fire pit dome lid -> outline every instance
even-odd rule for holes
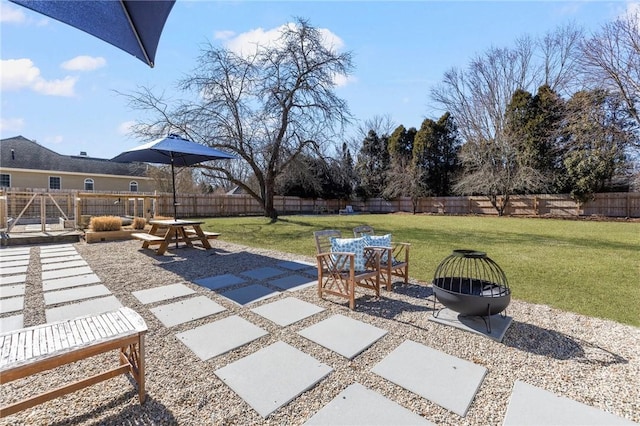
[[[478,250],[461,249],[457,249],[452,251],[452,256],[470,258],[486,258],[487,256],[485,252],[477,251]]]

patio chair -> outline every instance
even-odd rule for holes
[[[318,295],[321,299],[327,294],[348,298],[350,309],[355,309],[355,288],[359,287],[374,291],[378,298],[380,294],[380,250],[364,247],[364,240],[351,238],[342,240],[340,231],[335,230],[314,231],[314,235],[317,251],[318,287]]]
[[[381,254],[381,258],[380,262],[381,268],[381,282],[385,284],[388,291],[392,291],[392,277],[399,277],[404,280],[404,284],[408,284],[409,270],[409,258],[410,244],[401,242],[391,242],[391,235],[375,236],[373,227],[368,225],[360,225],[353,229],[354,237],[369,237],[366,245],[386,248],[386,253]]]

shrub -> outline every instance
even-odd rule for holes
[[[90,226],[93,231],[116,231],[121,230],[122,226],[122,220],[120,217],[112,216],[97,216],[91,218]]]
[[[133,220],[132,227],[137,230],[141,230],[145,228],[146,222],[145,218],[141,217],[135,217]]]

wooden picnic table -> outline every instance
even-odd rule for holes
[[[191,247],[193,246],[192,241],[199,241],[206,250],[212,248],[208,240],[219,237],[219,233],[206,232],[201,229],[202,221],[178,220],[153,220],[149,222],[152,226],[149,233],[133,233],[132,237],[143,241],[143,248],[148,248],[152,245],[158,245],[156,253],[162,256],[166,251],[171,243],[178,243],[182,242]]]

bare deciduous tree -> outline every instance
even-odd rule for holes
[[[601,30],[588,39],[584,40],[581,46],[582,55],[581,60],[585,72],[593,88],[602,88],[610,90],[616,93],[624,100],[629,113],[634,119],[640,129],[640,10],[634,12],[630,12],[614,21],[603,26]],[[636,139],[636,145],[640,148],[640,141]]]
[[[249,55],[211,46],[204,49],[193,72],[179,83],[179,88],[193,99],[171,102],[145,88],[129,96],[132,106],[136,109],[151,111],[152,118],[136,126],[137,134],[150,136],[176,131],[197,142],[234,153],[240,160],[208,163],[203,173],[214,179],[223,179],[240,186],[262,204],[266,216],[277,219],[277,212],[273,202],[276,178],[301,154],[316,149],[334,138],[351,119],[346,102],[335,94],[336,78],[348,76],[352,68],[351,52],[340,53],[327,43],[323,32],[299,17],[295,23],[282,26],[279,40],[269,45],[256,45],[253,53]]]
[[[505,133],[506,122],[505,113],[514,93],[518,90],[533,91],[546,83],[560,92],[567,90],[576,72],[575,52],[582,36],[580,31],[570,26],[559,28],[538,41],[526,36],[518,39],[513,48],[492,48],[472,59],[466,69],[452,69],[446,72],[440,85],[431,91],[431,97],[442,109],[450,112],[455,119],[459,133],[464,144],[460,156],[465,173],[455,188],[458,192],[469,194],[486,194],[501,215],[507,206],[510,194],[517,192],[526,192],[541,185],[544,180],[540,173],[531,167],[519,163],[516,142]]]

